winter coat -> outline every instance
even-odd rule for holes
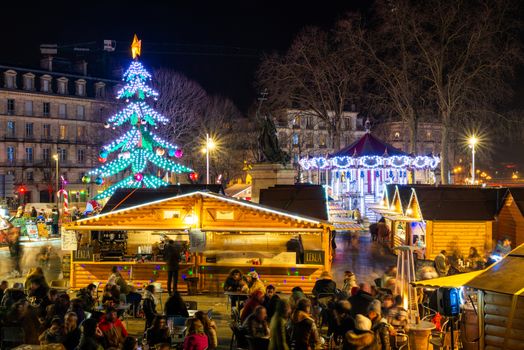
[[[179,246],[175,244],[167,244],[164,248],[164,260],[166,263],[169,272],[170,271],[178,270],[179,266],[180,255],[181,251]]]
[[[309,314],[303,311],[299,311],[294,313],[291,320],[290,333],[290,340],[291,344],[294,344],[294,350],[313,350],[318,348],[321,344],[321,339],[318,330],[314,321]]]
[[[375,338],[378,345],[379,345],[379,349],[384,350],[391,350],[390,339],[389,329],[389,325],[384,321],[380,320],[374,326],[373,324],[372,330],[375,334]]]
[[[267,312],[267,316],[268,320],[271,320],[273,315],[275,312],[276,306],[280,298],[278,295],[274,294],[270,299],[266,296],[264,299],[263,306],[266,308]]]
[[[266,293],[266,289],[264,284],[263,283],[260,279],[256,279],[253,283],[249,288],[248,294],[251,295],[256,291],[260,290],[264,295]]]
[[[225,282],[224,285],[224,291],[236,292],[240,292],[241,291],[243,286],[242,284],[242,280],[236,280],[231,277],[228,277]]]
[[[345,334],[344,341],[343,350],[379,350],[380,348],[376,340],[375,335],[372,331],[350,331]]]
[[[374,299],[370,294],[363,291],[359,290],[356,294],[348,299],[352,307],[350,311],[352,317],[355,318],[357,314],[366,315],[368,310],[369,306]]]
[[[94,338],[85,336],[86,335],[81,335],[79,345],[74,349],[77,350],[103,350],[103,347]]]
[[[271,320],[270,325],[270,334],[271,336],[269,344],[268,350],[289,350],[288,340],[287,337],[286,328],[287,320],[277,315],[274,315]]]
[[[64,334],[63,339],[63,344],[66,349],[67,350],[74,350],[79,344],[79,343],[81,336],[81,332],[79,328],[77,326],[77,328],[73,330],[68,333]]]
[[[261,338],[269,336],[269,326],[266,320],[259,321],[256,317],[256,313],[251,313],[253,314],[249,315],[243,324],[243,326],[246,330],[248,335],[254,338]]]
[[[162,343],[170,343],[169,330],[168,328],[160,329],[155,329],[151,327],[147,330],[145,335],[147,340],[148,345],[151,347],[157,344]]]
[[[243,323],[254,311],[257,306],[261,305],[259,301],[256,298],[250,297],[246,302],[244,306],[241,311],[240,320]]]
[[[313,295],[318,296],[321,294],[334,294],[336,291],[336,283],[331,279],[320,279],[316,281],[314,286],[312,292]]]
[[[117,319],[112,322],[107,321],[104,315],[98,325],[103,334],[106,343],[104,348],[114,347],[118,348],[122,345],[124,340],[128,335],[128,333],[120,320],[121,319]]]
[[[183,350],[203,350],[207,349],[208,345],[208,340],[206,335],[204,334],[193,334],[186,336],[186,337],[183,344]]]
[[[151,320],[155,317],[156,313],[156,306],[155,299],[152,293],[147,290],[145,290],[142,299],[141,304],[142,302],[142,309],[144,313],[146,319]]]

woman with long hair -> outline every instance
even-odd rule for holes
[[[318,330],[314,321],[310,314],[311,310],[311,300],[304,298],[299,300],[293,313],[291,319],[291,338],[290,340],[295,350],[308,350],[317,349],[322,343],[322,339],[319,334]]]
[[[206,313],[202,311],[197,311],[194,317],[202,322],[204,329],[204,331],[208,339],[208,350],[215,350],[218,346],[217,328],[215,322],[209,319]]]
[[[270,334],[271,336],[268,350],[289,350],[289,347],[287,339],[286,328],[287,320],[288,320],[291,309],[288,301],[280,299],[277,303],[274,315],[272,317],[270,323]]]
[[[158,344],[166,343],[170,343],[169,329],[167,326],[166,319],[162,316],[157,315],[154,319],[151,327],[146,330],[145,335],[148,345],[152,348]]]
[[[204,331],[204,327],[201,321],[195,318],[189,318],[186,325],[188,329],[187,334],[184,340],[183,346],[183,350],[206,350],[208,346],[208,339]]]

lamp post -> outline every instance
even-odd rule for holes
[[[210,173],[209,156],[210,150],[214,149],[215,145],[214,141],[209,137],[209,134],[206,134],[206,145],[205,149],[206,157],[206,184],[209,184],[210,180]]]
[[[56,175],[55,192],[56,196],[57,210],[59,207],[59,196],[60,196],[58,192],[59,190],[59,155],[54,153],[53,158],[56,162]]]
[[[471,175],[471,182],[473,186],[475,183],[475,147],[478,142],[478,141],[477,137],[473,135],[468,140],[469,147],[471,148],[472,152],[472,156]]]

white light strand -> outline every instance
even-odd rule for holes
[[[377,156],[367,156],[355,157],[344,156],[329,158],[323,157],[303,158],[299,160],[299,164],[304,170],[321,169],[339,169],[362,168],[370,169],[379,168],[395,168],[402,169],[406,168],[427,169],[435,169],[440,162],[440,158],[437,156],[391,156],[387,157]]]

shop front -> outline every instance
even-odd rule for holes
[[[255,269],[264,283],[276,285],[283,292],[288,291],[295,286],[302,286],[306,291],[310,290],[321,271],[330,268],[331,246],[331,227],[327,222],[281,210],[204,191],[197,191],[105,213],[97,216],[73,222],[66,226],[67,234],[74,243],[69,247],[76,250],[72,255],[70,283],[72,288],[81,288],[93,281],[106,282],[113,266],[117,266],[126,278],[137,287],[156,282],[166,288],[167,273],[162,257],[164,241],[172,239],[181,247],[179,282],[180,290],[185,288],[184,279],[194,276],[200,291],[221,291],[223,282],[231,268],[239,268],[244,274]]]

